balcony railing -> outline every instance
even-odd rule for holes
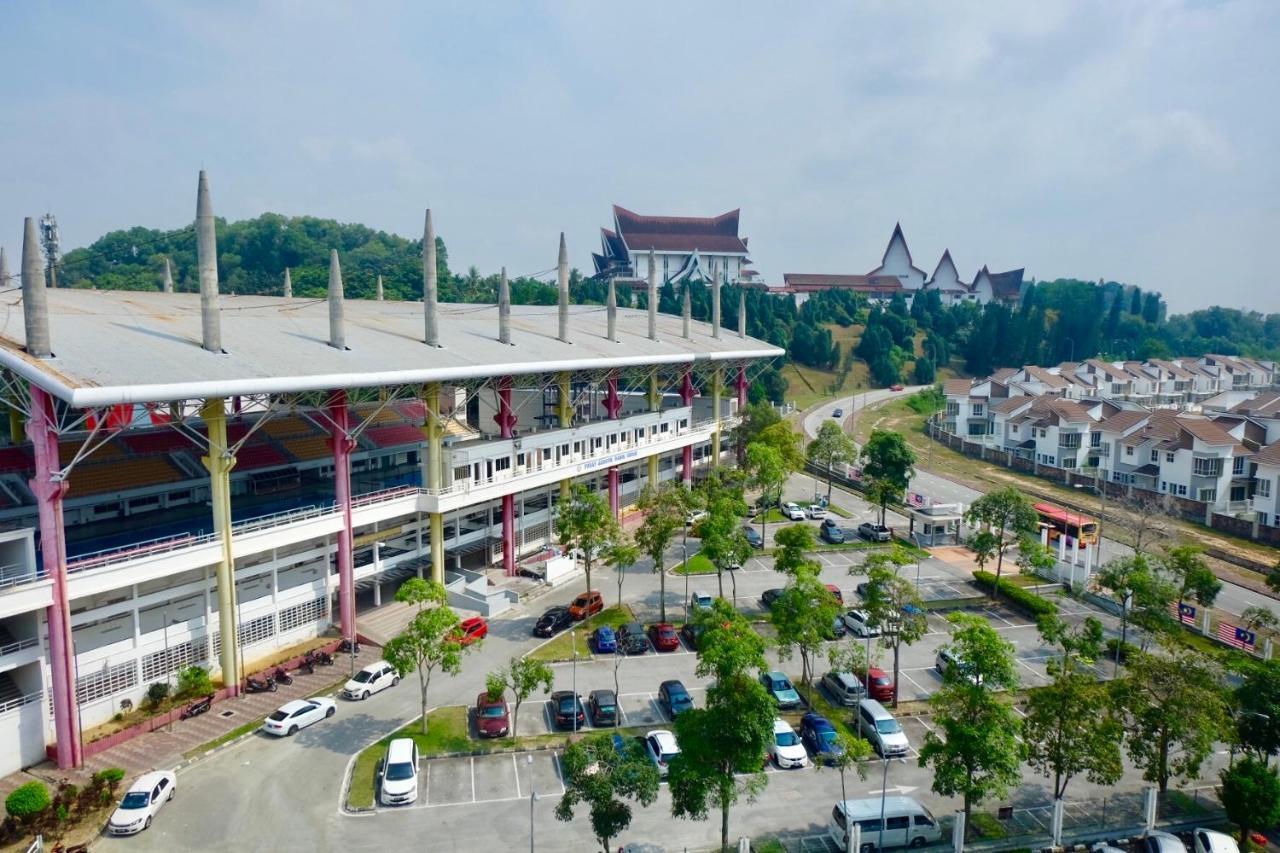
[[[26,583],[39,579],[41,573],[24,565],[14,564],[0,567],[0,588]]]
[[[31,647],[37,646],[40,642],[38,637],[29,637],[5,645],[0,647],[0,657],[6,656]]]
[[[0,703],[0,714],[7,713],[23,706],[41,701],[44,695],[42,690],[28,694],[5,701]]]

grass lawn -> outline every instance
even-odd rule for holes
[[[831,513],[841,518],[848,519],[854,517],[852,513],[848,510],[835,504],[829,504],[826,509]]]
[[[223,744],[256,730],[264,723],[266,717],[262,717],[238,727],[217,738],[184,753],[184,759],[188,759],[202,754]]]
[[[773,523],[787,523],[792,520],[784,515],[776,506],[764,513],[755,515],[750,522],[758,524],[762,522]]]
[[[687,562],[680,565],[675,569],[675,573],[681,575],[697,575],[716,574],[716,569],[713,563],[706,557],[699,553],[690,557]]]
[[[606,625],[616,628],[627,622],[634,621],[634,613],[628,605],[609,607],[571,629],[562,633],[528,654],[531,659],[549,662],[554,661],[573,660],[575,646],[580,657],[590,656],[589,635],[596,627]]]

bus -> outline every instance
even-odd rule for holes
[[[1055,541],[1064,536],[1077,540],[1083,544],[1096,544],[1099,538],[1097,521],[1081,513],[1070,511],[1048,503],[1036,503],[1034,507],[1039,516],[1041,523],[1049,527],[1049,541]]]

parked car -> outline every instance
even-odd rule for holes
[[[669,763],[680,751],[674,732],[659,729],[651,731],[644,737],[644,745],[647,753],[657,769],[661,778],[668,776]]]
[[[800,696],[784,673],[776,670],[760,674],[760,680],[768,692],[778,704],[780,708],[786,709],[799,707],[801,703]]]
[[[811,519],[820,520],[827,518],[827,511],[824,505],[817,503],[813,503],[805,507],[806,516]]]
[[[843,620],[848,630],[859,638],[880,637],[881,631],[878,625],[873,624],[870,614],[866,610],[850,609],[843,614]]]
[[[701,609],[708,608],[712,606],[714,598],[710,593],[702,591],[695,591],[690,595],[689,606],[691,611],[695,612]]]
[[[709,514],[706,511],[699,510],[695,511],[692,511],[687,514],[685,520],[685,527],[691,527],[708,517]]]
[[[837,615],[833,620],[831,628],[824,635],[825,639],[831,640],[843,638],[847,633],[848,629],[843,620],[842,616]]]
[[[539,637],[550,637],[571,625],[573,620],[567,607],[558,605],[548,608],[535,623],[532,633]]]
[[[785,591],[783,588],[772,588],[764,591],[761,596],[761,602],[766,610],[771,609],[772,605]]]
[[[1138,841],[1138,849],[1143,853],[1187,853],[1186,847],[1177,836],[1170,833],[1157,830],[1150,830]]]
[[[866,690],[861,680],[852,673],[832,670],[827,672],[822,678],[821,685],[836,703],[842,706],[853,707],[866,695]]]
[[[586,720],[585,709],[580,696],[571,691],[556,691],[550,695],[550,700],[554,723],[556,728],[574,730],[583,728]]]
[[[108,833],[114,835],[132,835],[149,828],[154,817],[165,804],[171,800],[176,789],[176,775],[170,771],[157,771],[143,775],[133,783],[109,819],[107,826]]]
[[[859,703],[856,717],[859,735],[869,742],[880,756],[885,758],[905,756],[910,748],[909,742],[898,721],[876,699],[863,699]]]
[[[381,799],[384,805],[408,805],[416,801],[418,794],[417,780],[419,769],[419,755],[415,741],[411,738],[398,738],[391,741],[383,766],[380,789]]]
[[[649,645],[643,626],[639,623],[627,623],[620,628],[618,636],[618,645],[624,654],[643,654],[648,651]]]
[[[956,652],[948,646],[943,646],[938,651],[935,657],[935,670],[945,679],[945,674],[949,671],[954,670],[971,681],[980,681],[981,677],[969,671],[969,664]]]
[[[1196,828],[1192,834],[1195,853],[1239,853],[1239,848],[1234,838],[1221,832],[1203,828]]]
[[[580,621],[590,616],[600,612],[604,609],[604,602],[602,593],[597,590],[591,590],[577,596],[569,606],[570,615],[576,621]]]
[[[887,542],[891,540],[892,536],[891,530],[887,526],[878,524],[871,522],[863,522],[858,527],[858,533],[860,537],[869,541],[882,542]]]
[[[500,696],[496,699],[490,699],[487,691],[479,693],[476,699],[476,726],[478,734],[482,737],[499,737],[506,736],[510,729],[510,721],[509,708],[504,696]]]
[[[743,530],[743,534],[749,544],[755,548],[764,548],[764,540],[760,532],[750,525],[744,525]]]
[[[294,700],[285,704],[267,717],[262,726],[263,732],[276,736],[292,736],[298,731],[336,713],[336,704],[333,699],[325,697]]]
[[[839,603],[843,604],[844,602],[843,594],[841,590],[837,585],[828,583],[825,587]]]
[[[674,625],[670,623],[663,622],[650,625],[649,636],[654,647],[659,651],[673,651],[680,648],[680,641]]]
[[[904,390],[904,386],[900,384],[894,384],[890,386],[890,391],[898,392]]]
[[[835,408],[832,413],[832,418],[843,418],[844,413],[842,408]]]
[[[364,667],[345,683],[341,694],[344,698],[352,700],[360,700],[367,699],[370,695],[399,683],[399,674],[391,664],[385,661],[377,661]]]
[[[796,503],[790,502],[782,505],[782,514],[790,520],[795,521],[801,521],[805,520],[805,513]]]
[[[488,629],[486,620],[482,617],[476,616],[462,620],[450,635],[452,640],[464,647],[469,646],[487,636]]]
[[[588,698],[588,709],[593,726],[613,726],[617,724],[618,708],[615,693],[610,689],[592,690]]]
[[[685,711],[690,710],[694,707],[693,699],[681,681],[677,680],[667,680],[660,684],[658,695],[660,703],[672,718]]]
[[[780,719],[775,719],[773,726],[774,730],[774,737],[768,748],[768,756],[781,769],[806,767],[808,763],[808,756],[805,748],[800,738],[792,727],[786,722]]]
[[[835,518],[826,517],[820,527],[819,534],[820,538],[831,544],[843,544],[846,540],[845,533]]]
[[[894,693],[894,681],[882,668],[872,666],[868,668],[864,682],[871,698],[882,701],[892,701]]]
[[[800,733],[801,739],[811,754],[815,763],[824,763],[837,760],[845,751],[839,742],[837,730],[827,718],[815,712],[807,712],[801,719]]]
[[[685,623],[680,630],[680,634],[686,646],[691,650],[696,651],[698,647],[698,640],[704,628],[693,623]]]
[[[592,644],[598,654],[612,654],[617,652],[617,636],[615,630],[609,626],[601,626],[596,628],[591,637]]]

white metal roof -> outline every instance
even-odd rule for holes
[[[647,365],[736,361],[777,357],[783,350],[724,328],[716,341],[708,323],[692,322],[690,341],[682,337],[682,318],[658,314],[658,342],[648,340],[648,312],[618,308],[618,343],[607,341],[605,308],[597,306],[570,306],[570,344],[558,341],[558,306],[512,306],[510,347],[499,343],[496,305],[440,304],[439,309],[440,349],[424,345],[422,302],[346,300],[345,352],[329,347],[328,307],[324,299],[222,295],[221,304],[222,355],[202,350],[199,294],[48,289],[53,359],[39,360],[26,354],[21,291],[0,293],[0,364],[76,407],[421,383],[535,373]]]

